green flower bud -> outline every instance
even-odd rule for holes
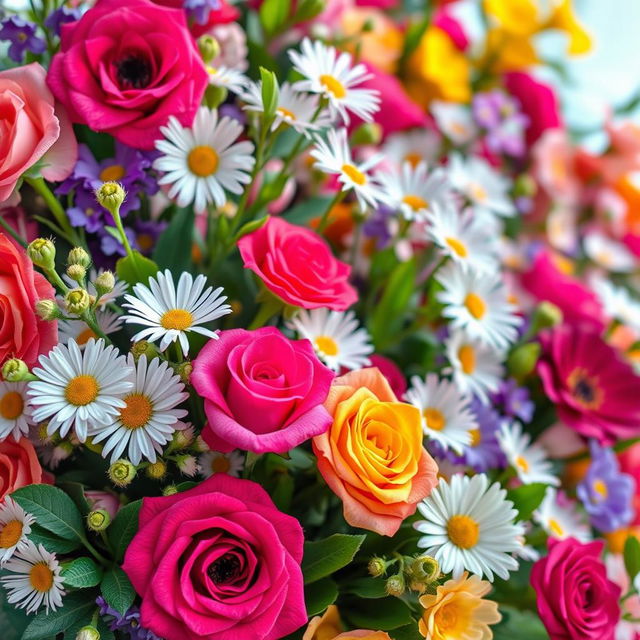
[[[142,355],[146,355],[148,361],[158,356],[158,352],[157,348],[154,344],[149,342],[145,340],[141,340],[141,341],[134,343],[131,348],[131,352],[134,357],[134,360],[137,362]]]
[[[434,558],[427,555],[422,555],[414,558],[410,566],[410,573],[413,579],[419,582],[430,583],[437,579],[440,573],[439,562]]]
[[[73,280],[79,283],[83,282],[86,276],[86,268],[79,264],[72,264],[67,267],[66,274]]]
[[[68,291],[64,299],[66,310],[71,314],[76,315],[80,315],[86,311],[91,305],[91,297],[85,289],[78,288]]]
[[[516,179],[514,186],[514,195],[517,197],[533,197],[536,193],[537,189],[537,185],[534,179],[529,174],[522,174]]]
[[[5,362],[2,368],[2,376],[5,381],[12,382],[18,382],[33,379],[25,362],[17,358],[13,358]]]
[[[108,471],[109,478],[114,485],[123,488],[128,486],[134,479],[137,473],[135,466],[130,461],[122,459],[111,464]]]
[[[418,580],[411,579],[409,583],[409,589],[420,594],[424,593],[427,588],[426,584]]]
[[[67,265],[78,265],[84,267],[85,269],[89,267],[91,263],[91,259],[89,255],[86,250],[81,247],[75,247],[69,252],[67,260]]]
[[[227,89],[224,87],[212,85],[209,85],[205,91],[204,100],[207,107],[211,109],[215,109],[225,101],[227,97],[228,93]]]
[[[56,251],[54,243],[49,239],[41,238],[37,238],[30,243],[27,248],[27,254],[30,260],[37,266],[47,270],[54,270]]]
[[[540,355],[541,347],[539,343],[535,342],[531,342],[519,346],[512,350],[507,359],[507,368],[510,374],[519,381],[531,373],[534,369]]]
[[[183,362],[178,365],[175,369],[176,373],[180,378],[183,383],[189,384],[191,374],[193,370],[193,366],[191,362]]]
[[[197,452],[202,453],[206,452],[210,450],[203,438],[199,434],[196,438],[193,444],[193,450]]]
[[[87,525],[90,530],[95,531],[103,531],[111,524],[111,515],[104,509],[97,509],[90,512],[87,516]]]
[[[41,319],[47,321],[51,321],[61,316],[60,310],[55,300],[44,299],[38,301],[35,306],[36,312]]]
[[[181,473],[189,477],[193,477],[198,473],[199,467],[195,456],[187,454],[183,454],[176,456],[176,464]]]
[[[547,301],[543,301],[534,310],[531,323],[530,335],[535,336],[542,330],[556,326],[562,323],[563,319],[563,313],[557,306],[552,303]]]
[[[356,128],[356,129],[351,136],[350,141],[353,146],[366,145],[378,145],[382,138],[382,129],[380,125],[376,123],[365,123]]]
[[[97,277],[93,283],[95,287],[99,297],[111,292],[115,286],[115,278],[112,272],[107,270],[103,272]]]
[[[88,625],[81,628],[78,632],[76,636],[75,640],[100,640],[101,636],[98,630],[94,626]]]
[[[178,490],[176,486],[172,484],[167,486],[163,488],[162,492],[163,496],[167,496],[174,495],[178,493]]]
[[[105,182],[95,191],[96,198],[99,204],[115,215],[119,212],[120,207],[124,201],[126,196],[126,192],[120,184],[116,182]]]
[[[399,574],[389,577],[386,582],[385,587],[386,591],[388,595],[393,596],[399,597],[404,594],[406,589],[405,580],[401,572]]]
[[[167,471],[167,464],[161,459],[159,459],[154,463],[149,464],[146,468],[146,475],[151,479],[157,480],[161,480],[166,475]]]
[[[377,557],[372,557],[368,564],[368,568],[369,574],[373,577],[379,577],[385,574],[387,567],[388,563],[384,559]]]
[[[217,39],[211,35],[206,34],[198,38],[197,42],[201,57],[206,65],[207,65],[219,55],[221,50]]]
[[[193,441],[193,434],[192,429],[182,429],[174,432],[170,446],[171,450],[176,451],[182,450],[187,448]]]

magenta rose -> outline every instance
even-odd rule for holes
[[[139,517],[139,529],[126,551],[123,568],[141,598],[141,624],[166,640],[194,640],[204,638],[211,640],[277,640],[296,630],[307,621],[300,564],[303,553],[303,532],[297,519],[279,512],[268,495],[258,484],[219,473],[188,491],[165,497],[144,498]]]
[[[326,242],[314,231],[291,224],[280,218],[273,217],[258,230],[243,237],[238,244],[245,267],[255,272],[271,292],[288,304],[308,309],[327,307],[334,310],[344,310],[357,301],[357,293],[348,281],[351,270],[350,266],[335,258]]]
[[[61,27],[61,51],[53,57],[47,81],[56,98],[66,106],[73,121],[87,125],[94,130],[108,133],[124,143],[136,148],[153,150],[155,140],[162,137],[158,130],[173,115],[185,126],[191,125],[208,83],[208,76],[196,45],[189,32],[183,10],[159,6],[147,0],[101,0],[79,20]]]
[[[253,331],[238,329],[219,332],[219,340],[211,340],[204,347],[194,362],[191,382],[198,393],[203,397],[208,423],[201,435],[213,450],[227,452],[237,448],[258,453],[272,452],[282,453],[327,430],[333,420],[323,406],[335,373],[320,363],[309,340],[290,340],[274,327],[266,327]]]
[[[537,594],[538,613],[548,632],[551,640],[614,640],[615,628],[620,616],[619,600],[620,588],[607,577],[605,565],[600,558],[604,543],[599,541],[585,544],[571,538],[563,540],[549,539],[549,554],[535,563],[531,575],[531,583]]]

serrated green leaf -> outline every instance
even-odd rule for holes
[[[92,611],[96,608],[95,599],[95,592],[82,591],[68,594],[63,598],[63,606],[55,611],[41,612],[33,618],[23,634],[21,640],[51,640],[59,633],[67,629],[79,620],[91,615]]]
[[[633,581],[637,574],[640,573],[640,543],[636,537],[632,535],[627,537],[624,546],[624,562],[627,573],[631,581]]]
[[[24,509],[34,516],[38,525],[64,539],[71,541],[86,541],[86,536],[81,514],[69,496],[60,489],[50,485],[37,484],[24,487],[11,494],[12,498]]]
[[[78,540],[69,540],[58,537],[35,523],[31,525],[31,531],[27,537],[36,545],[42,544],[47,551],[58,553],[68,553],[78,548],[82,543]]]
[[[153,259],[160,269],[170,269],[174,274],[187,270],[191,264],[191,255],[195,215],[193,206],[178,209],[168,226],[159,237],[153,253]]]
[[[260,21],[267,35],[274,35],[285,23],[289,15],[290,10],[291,0],[264,0],[260,7],[259,12]]]
[[[108,605],[120,613],[124,615],[132,604],[135,598],[135,591],[129,579],[122,569],[118,567],[114,567],[106,572],[100,585],[101,593]]]
[[[336,582],[330,578],[326,577],[311,584],[306,585],[304,590],[307,613],[309,617],[320,614],[325,611],[327,607],[335,602],[338,596],[338,590]]]
[[[531,483],[533,484],[523,485],[507,492],[507,498],[513,502],[515,507],[519,511],[516,520],[521,521],[529,520],[533,512],[541,503],[544,498],[547,487],[547,485],[540,483]]]
[[[85,557],[81,557],[72,561],[70,564],[66,565],[62,573],[62,577],[65,584],[71,587],[78,588],[83,588],[92,587],[98,585],[101,581],[103,573],[101,568],[91,558]]]
[[[305,584],[309,584],[332,574],[350,563],[360,547],[366,536],[360,535],[334,534],[320,541],[305,542],[302,568]]]
[[[70,496],[74,503],[78,508],[82,516],[85,516],[89,513],[91,509],[84,492],[84,487],[81,483],[69,481],[63,481],[61,482],[57,482],[57,486]]]
[[[151,260],[134,250],[131,254],[119,259],[116,264],[116,272],[119,279],[123,280],[131,285],[137,284],[139,282],[146,285],[149,278],[155,276],[158,271],[158,266]]]
[[[117,562],[122,562],[126,549],[136,533],[138,529],[139,521],[138,523],[139,514],[142,504],[142,500],[138,500],[121,507],[116,516],[107,530],[107,536]]]

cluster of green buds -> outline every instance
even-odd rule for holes
[[[13,358],[6,361],[2,367],[1,373],[2,375],[2,379],[8,382],[23,382],[37,379],[34,375],[30,373],[29,369],[26,363],[20,359],[16,358]]]
[[[385,589],[388,595],[399,597],[405,594],[408,590],[422,594],[439,578],[440,574],[439,564],[435,558],[424,554],[413,556],[405,556],[395,553],[393,558],[389,559],[374,557],[369,561],[368,569],[371,576],[376,577],[384,577],[392,568],[396,572],[386,578]]]

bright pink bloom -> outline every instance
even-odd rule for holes
[[[54,181],[64,180],[72,170],[77,158],[77,145],[71,125],[63,107],[56,103],[45,82],[46,73],[43,67],[36,62],[28,65],[0,71],[0,202],[7,200],[11,195],[21,175],[38,161],[42,163],[41,173],[47,180]]]
[[[465,51],[469,45],[470,41],[461,23],[449,13],[448,9],[442,8],[437,10],[432,21],[432,25],[439,28],[443,31],[448,34],[455,46],[461,51]]]
[[[399,398],[403,398],[404,394],[407,390],[407,384],[406,379],[401,369],[390,359],[379,354],[370,355],[371,367],[377,367],[386,379],[395,395]]]
[[[193,640],[204,638],[219,640],[238,640],[242,638],[261,640],[277,640],[296,630],[307,621],[300,564],[303,553],[303,532],[297,519],[279,512],[268,495],[258,484],[219,473],[188,491],[165,497],[144,498],[139,517],[139,530],[128,547],[123,568],[142,600],[141,624],[166,640]]]
[[[190,126],[208,83],[208,76],[196,45],[188,30],[184,11],[159,6],[147,0],[101,0],[78,21],[62,26],[61,51],[53,57],[47,81],[53,93],[67,108],[73,121],[87,125],[94,130],[108,133],[124,143],[136,148],[153,150],[155,140],[162,137],[158,129],[173,115],[185,126]]]
[[[549,538],[549,554],[535,563],[531,575],[531,583],[536,592],[538,613],[549,634],[551,640],[613,640],[615,636],[615,627],[620,616],[618,600],[621,592],[619,587],[607,578],[606,568],[600,557],[604,546],[603,542],[582,543],[572,538],[561,541]]]
[[[539,300],[549,301],[561,309],[567,323],[571,324],[586,323],[601,329],[605,327],[606,317],[603,309],[595,294],[577,279],[562,272],[555,263],[551,253],[544,249],[537,254],[530,269],[521,275],[521,281],[523,288]]]
[[[346,309],[357,301],[357,293],[348,281],[352,267],[335,258],[326,242],[314,231],[291,224],[280,218],[270,218],[262,228],[241,238],[238,245],[245,267],[257,274],[269,290],[288,304],[308,309],[323,307],[341,311]]]
[[[544,191],[545,195],[568,206],[574,206],[578,201],[582,187],[581,181],[574,170],[575,156],[575,149],[566,131],[559,129],[548,129],[538,140],[531,150],[534,163],[533,172],[538,183]]]
[[[237,448],[258,453],[271,452],[282,453],[327,430],[333,421],[323,405],[335,374],[318,360],[309,340],[289,340],[277,328],[265,327],[254,331],[238,329],[219,332],[219,339],[209,341],[196,358],[191,379],[193,386],[205,402],[205,410],[209,423],[203,432],[203,437],[212,449],[225,452]]]
[[[604,341],[599,331],[585,324],[572,326],[564,325],[543,333],[541,339],[543,351],[538,364],[538,369],[546,394],[555,405],[560,419],[583,436],[598,439],[603,445],[612,444],[615,440],[636,437],[640,431],[640,407],[638,400],[640,393],[640,378],[635,374],[631,365],[624,361],[616,350]]]

